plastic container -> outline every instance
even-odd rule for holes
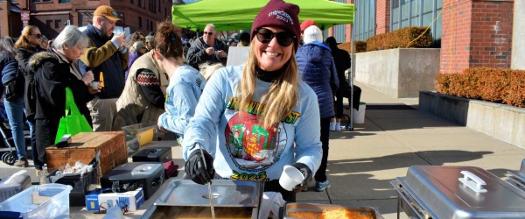
[[[69,218],[69,194],[73,188],[69,185],[53,184],[44,184],[46,185],[32,186],[8,199],[0,204],[0,211],[9,212],[19,212],[23,218],[27,219],[32,218]],[[0,212],[0,218],[3,216],[2,212]]]
[[[83,174],[84,175],[77,174],[73,174],[65,175],[60,178],[55,180],[50,180],[54,183],[72,186],[72,190],[70,194],[70,206],[82,206],[85,204],[84,200],[90,184],[92,184],[95,180],[95,175],[94,171],[90,171]],[[53,175],[56,171],[52,173]]]
[[[30,186],[31,186],[31,180],[29,175],[28,175],[26,170],[22,170],[12,175],[7,179],[6,180],[1,182],[0,185],[0,202],[2,202],[7,199],[24,190]]]
[[[359,110],[352,108],[353,112],[352,114],[354,123],[357,124],[364,124],[365,120],[366,103],[361,102],[359,105]]]

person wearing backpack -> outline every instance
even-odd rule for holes
[[[9,37],[3,37],[0,41],[0,56],[1,62],[0,66],[2,75],[1,76],[5,97],[4,101],[6,113],[17,153],[17,161],[13,164],[18,167],[27,167],[28,165],[26,148],[23,131],[24,127],[24,79],[22,74],[18,69],[18,63],[15,57],[14,45],[13,40]]]

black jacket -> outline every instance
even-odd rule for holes
[[[219,58],[218,55],[208,55],[204,50],[209,47],[204,41],[202,37],[197,38],[199,39],[194,40],[191,46],[188,51],[186,58],[188,64],[197,69],[199,69],[199,65],[206,63],[210,64],[219,63],[219,62],[226,66],[226,58]],[[215,51],[222,50],[228,53],[228,47],[220,40],[216,39],[214,47]]]
[[[89,93],[88,88],[81,79],[78,78],[70,72],[70,64],[61,60],[59,56],[54,51],[50,50],[48,51],[38,53],[32,56],[29,62],[29,66],[34,69],[35,75],[36,112],[35,119],[50,120],[52,124],[57,124],[60,119],[65,113],[65,88],[70,87],[73,92],[75,102],[79,110],[86,118],[91,125],[91,118],[87,106],[87,102],[93,99],[94,96]],[[50,133],[56,134],[56,130]]]
[[[4,86],[11,91],[14,91],[9,93],[16,93],[17,98],[23,96],[24,92],[23,88],[24,82],[23,75],[22,77],[18,69],[18,65],[14,55],[6,51],[0,51],[0,71],[1,75],[0,76],[2,81],[1,85],[0,94],[0,98],[3,94],[4,90]]]
[[[32,87],[34,87],[34,74],[28,66],[28,63],[31,56],[36,53],[42,51],[42,49],[37,47],[31,48],[18,48],[16,51],[16,60],[18,61],[19,71],[21,71],[24,77],[24,100],[26,116],[29,117],[34,117],[35,111],[36,111],[35,106],[36,97],[33,91]]]

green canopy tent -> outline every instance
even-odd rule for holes
[[[179,27],[188,28],[195,30],[201,30],[209,23],[213,23],[218,31],[250,29],[253,21],[256,15],[259,11],[269,0],[203,0],[195,3],[182,5],[174,5],[172,8],[172,22]],[[300,7],[300,12],[299,17],[300,21],[311,19],[315,21],[320,27],[328,27],[337,24],[348,24],[353,22],[354,4],[340,3],[324,0],[284,0],[287,2],[295,4]]]

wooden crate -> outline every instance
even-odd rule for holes
[[[100,132],[80,133],[72,137],[72,141],[69,147],[63,148],[59,148],[52,146],[46,148],[46,157],[48,168],[52,170],[65,167],[66,164],[74,165],[76,161],[80,161],[86,164],[90,162],[94,158],[98,155],[98,160],[97,173],[98,177],[102,176],[117,166],[127,162],[127,147],[125,143],[124,131],[118,131],[116,132]]]

